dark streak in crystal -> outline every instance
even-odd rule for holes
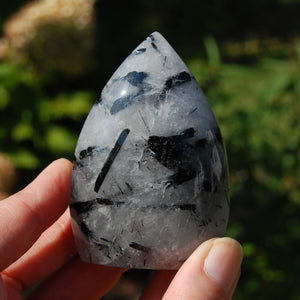
[[[109,249],[112,248],[115,250],[115,255],[118,256],[122,254],[123,254],[123,250],[122,249],[115,241],[111,241],[105,238],[101,237],[100,240],[105,242],[111,245],[109,246],[111,247],[104,245],[105,246]]]
[[[110,200],[111,199],[101,198],[95,198],[97,199],[91,201],[94,201],[95,204],[106,205],[114,205],[114,201]]]
[[[196,205],[194,204],[177,204],[169,205],[166,204],[162,205],[157,205],[159,206],[152,205],[146,206],[141,208],[144,209],[161,209],[165,210],[170,209],[172,210],[177,209],[184,211],[190,211],[194,213],[196,212]]]
[[[122,255],[123,253],[123,251],[121,247],[116,243],[105,238],[101,237],[100,238],[100,242],[95,236],[92,231],[88,228],[86,224],[82,221],[80,225],[82,232],[86,235],[90,242],[97,246],[99,251],[103,251],[106,256],[111,259],[111,257],[110,250],[113,249],[115,253],[116,256]],[[104,243],[108,243],[109,245],[104,244]]]
[[[134,103],[134,100],[136,97],[132,95],[128,95],[117,99],[118,100],[115,100],[110,110],[110,113],[113,115],[121,111],[130,106]]]
[[[212,185],[211,181],[209,181],[208,179],[203,181],[203,186],[202,184],[203,191],[210,193],[212,192]]]
[[[97,178],[96,183],[95,181],[94,191],[98,193],[99,189],[100,189],[103,182],[109,170],[117,155],[125,141],[130,131],[129,129],[124,129],[119,136],[116,142],[107,159],[100,173]]]
[[[223,145],[223,141],[220,129],[218,126],[215,132],[216,138],[221,145]]]
[[[199,108],[197,107],[193,109],[189,114],[192,114]]]
[[[162,136],[150,136],[148,140],[148,145],[150,150],[155,154],[155,158],[161,163],[168,168],[173,169],[181,165],[184,152],[190,145],[185,140],[194,136],[194,128],[188,128],[179,135],[170,136],[166,137]]]
[[[117,184],[117,186],[122,195],[124,194],[124,193],[119,184]]]
[[[91,210],[93,206],[94,205],[96,204],[95,200],[91,200],[93,201],[78,202],[72,203],[70,205],[70,209],[74,209],[77,213],[78,214],[86,213],[87,212]]]
[[[146,253],[150,251],[150,248],[139,244],[135,242],[132,242],[128,245],[132,248],[143,252],[147,252]]]
[[[150,131],[149,127],[144,118],[141,112],[139,110],[139,114],[144,124],[146,129],[147,129],[148,133],[150,133]]]
[[[153,42],[151,42],[151,46],[156,50],[158,50],[158,49],[155,43]]]
[[[121,205],[125,203],[124,201],[113,201],[109,199],[105,198],[95,198],[97,199],[89,200],[89,201],[70,203],[70,209],[74,209],[77,213],[77,214],[81,214],[86,213],[90,211],[97,205],[111,206],[116,205],[116,206]]]
[[[149,76],[148,74],[144,72],[140,72],[132,71],[133,72],[129,72],[124,78],[132,85],[137,87],[138,86],[144,83],[142,82]]]
[[[84,234],[88,237],[92,234],[92,232],[83,221],[81,221],[80,226],[81,229]]]
[[[208,143],[207,139],[203,138],[198,140],[197,140],[195,144],[196,146],[200,148],[204,148]]]
[[[165,67],[166,62],[167,60],[167,56],[164,56],[163,68],[164,67]]]
[[[131,185],[127,182],[125,182],[126,185],[131,192],[133,189]]]
[[[112,242],[106,239],[101,237],[100,240],[107,242],[111,242],[110,243]]]
[[[153,35],[154,34],[150,34],[149,37],[153,43],[155,40],[155,39]]]
[[[173,205],[174,208],[177,208],[184,211],[191,211],[195,213],[196,209],[196,205],[194,204],[181,204],[177,205],[179,204],[175,205],[177,204]]]
[[[98,242],[93,233],[87,226],[83,221],[81,221],[80,226],[82,231],[93,244],[97,246],[100,251],[105,251],[106,254],[105,255],[110,258],[109,253],[109,246],[106,245]]]
[[[89,156],[93,156],[94,152],[100,149],[99,148],[98,146],[89,146],[88,148],[80,151],[79,158],[80,160],[85,158]]]
[[[162,136],[150,136],[148,140],[148,146],[156,160],[158,161],[166,167],[170,169],[175,170],[175,174],[169,177],[170,181],[169,183],[177,185],[194,178],[197,174],[194,163],[194,158],[195,152],[192,145],[188,140],[193,137],[195,132],[194,128],[188,128],[178,135],[170,136],[166,137]]]
[[[213,173],[213,178],[214,186],[212,191],[213,193],[217,193],[218,191],[218,187],[217,182],[219,181],[216,175]]]
[[[187,82],[191,81],[192,78],[191,78],[190,74],[184,71],[180,73],[175,75],[168,79],[165,83],[165,89],[168,90],[174,87],[175,86],[177,86]]]
[[[103,251],[105,255],[107,258],[111,259],[111,257],[109,251],[110,253],[110,247],[107,245],[101,243],[95,242],[94,243],[98,248],[99,251]]]
[[[75,156],[77,155],[74,155],[73,160],[74,164],[73,162],[73,168],[71,169],[75,170],[78,166],[79,168],[83,167],[83,164],[81,162],[80,163],[77,157]]]
[[[187,169],[182,169],[178,171],[178,172],[173,175],[172,174],[169,178],[169,183],[172,185],[178,185],[183,183],[196,177],[197,173],[198,172],[194,169],[190,169],[186,168]]]
[[[94,105],[96,105],[102,102],[102,98],[100,97],[95,101]]]
[[[97,198],[92,200],[83,202],[78,202],[70,204],[70,208],[75,210],[76,211],[78,215],[86,213],[94,209],[97,205],[106,206],[114,206],[118,207],[119,205],[123,205],[127,202],[123,201],[113,201],[109,199],[103,198]],[[158,205],[152,205],[142,206],[130,205],[129,207],[133,209],[149,210],[149,209],[172,210],[190,211],[191,212],[196,213],[196,205],[194,204],[187,203],[183,204],[182,203],[178,204],[174,204],[170,205],[166,204]],[[126,182],[126,186],[128,184],[128,188],[132,187]],[[143,223],[141,223],[142,228],[143,227]]]
[[[180,137],[181,136],[183,138],[190,138],[194,137],[195,131],[195,129],[193,128],[189,128],[185,130],[181,133]]]
[[[104,244],[99,243],[95,243],[98,247],[100,251],[107,250],[109,250],[109,246]],[[110,259],[111,257],[107,255]]]
[[[210,223],[212,222],[211,218],[206,218],[208,219],[204,219],[200,222],[199,226],[201,226],[199,227],[206,226]]]
[[[165,89],[168,90],[171,88],[172,84],[172,79],[168,79],[165,84]]]
[[[113,201],[109,199],[101,198],[97,198],[96,201],[97,204],[108,206],[117,205],[115,206],[121,205],[125,203],[124,201]]]
[[[146,52],[147,49],[145,48],[139,48],[141,49],[137,49],[134,53],[136,55],[142,54],[142,53]]]

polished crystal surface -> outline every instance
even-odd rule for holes
[[[223,235],[226,229],[229,211],[227,163],[220,130],[208,101],[192,74],[174,50],[158,32],[154,32],[133,51],[115,72],[104,88],[99,99],[92,108],[82,129],[75,152],[72,176],[72,192],[70,207],[73,231],[80,256],[85,261],[93,263],[119,267],[161,269],[177,269],[200,243],[212,237]]]

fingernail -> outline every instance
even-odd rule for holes
[[[236,282],[239,275],[241,262],[242,258],[242,252],[241,248],[237,243],[227,237],[216,242],[211,249],[205,261],[204,266],[204,270],[208,276],[216,283],[218,287],[222,289],[228,293],[232,290]],[[234,242],[237,245],[233,245]]]
[[[7,300],[6,290],[3,282],[1,274],[0,275],[0,299]]]

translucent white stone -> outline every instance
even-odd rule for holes
[[[135,49],[115,72],[102,91],[100,99],[93,106],[82,129],[76,149],[72,174],[72,194],[70,205],[74,235],[80,256],[85,261],[98,264],[122,267],[158,269],[177,269],[200,243],[212,237],[223,235],[226,229],[229,211],[228,180],[226,157],[219,128],[209,103],[190,71],[166,40],[159,33],[154,32]]]

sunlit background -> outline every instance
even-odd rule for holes
[[[51,0],[29,1],[11,0],[1,2],[0,9],[0,199],[27,185],[46,165],[56,158],[65,157],[71,160],[80,130],[93,103],[114,71],[134,48],[153,31],[160,31],[184,60],[207,95],[219,122],[227,150],[231,183],[231,215],[227,235],[235,238],[243,244],[245,258],[240,281],[234,299],[288,299],[293,300],[300,299],[300,120],[300,0],[197,1],[167,0],[96,1],[88,0]],[[126,275],[118,286],[105,299],[136,299],[149,277],[149,272],[137,271]]]

